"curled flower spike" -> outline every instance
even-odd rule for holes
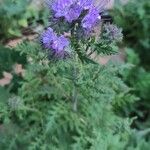
[[[110,41],[121,42],[123,38],[122,29],[117,27],[116,25],[110,24],[106,24],[104,27],[105,35]]]
[[[63,58],[67,55],[68,51],[65,50],[69,45],[70,44],[68,39],[62,35],[61,36],[57,36],[56,33],[54,33],[53,29],[49,28],[42,34],[41,41],[42,43],[44,48],[48,49],[48,50],[50,53],[50,55],[54,55],[54,56],[59,58]]]

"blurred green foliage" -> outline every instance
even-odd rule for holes
[[[1,45],[0,46],[0,79],[4,78],[3,77],[3,72],[7,72],[12,74],[13,78],[10,84],[4,88],[1,88],[0,91],[1,94],[0,95],[1,99],[3,99],[2,97],[5,97],[5,92],[1,92],[6,90],[4,90],[6,87],[7,91],[8,92],[13,93],[17,93],[17,90],[19,86],[19,82],[23,79],[22,78],[21,76],[16,74],[14,70],[15,65],[18,64],[22,64],[23,68],[25,67],[26,61],[26,56],[24,55],[20,55],[20,53],[19,53],[13,49],[7,48]],[[3,93],[3,96],[2,95]]]
[[[4,29],[2,30],[0,30],[0,40],[3,40],[14,37],[18,37],[22,36],[22,30],[23,28],[32,27],[36,25],[37,23],[46,24],[47,24],[47,18],[48,14],[46,10],[44,12],[42,8],[41,9],[41,10],[32,4],[31,5],[31,0],[14,0],[16,1],[10,0],[1,0],[0,3],[0,29]]]
[[[128,47],[125,52],[126,54],[126,62],[131,65],[131,67],[125,70],[122,74],[123,78],[128,85],[133,89],[133,93],[140,99],[139,101],[133,104],[123,108],[126,115],[131,117],[137,116],[137,120],[136,118],[133,123],[133,128],[136,128],[135,127],[139,130],[149,130],[150,124],[150,69],[150,33],[149,35],[150,27],[150,1],[148,0],[133,0],[124,5],[122,5],[120,0],[116,0],[116,6],[112,13],[115,17],[114,18],[115,23],[119,25],[119,26],[123,28],[124,36],[124,47]],[[147,143],[150,147],[149,140],[150,142],[150,133],[149,132],[145,135],[147,136],[142,136],[149,142]]]
[[[144,67],[149,69],[150,67],[150,33],[149,35],[150,27],[150,1],[148,0],[132,0],[127,3],[128,4],[123,5],[121,4],[121,0],[116,0],[116,3],[115,8],[112,14],[113,14],[115,23],[119,25],[119,26],[123,28],[124,38],[125,44],[128,44],[128,46],[133,48],[138,54],[140,58],[141,61],[140,62]]]
[[[140,101],[139,101],[134,104],[130,105],[131,106],[126,109],[126,115],[128,116],[132,115],[133,116],[138,116],[138,118],[134,123],[134,127],[138,128],[139,129],[144,129],[149,128],[150,124],[150,111],[149,113],[150,107],[150,72],[145,70],[140,64],[140,60],[138,54],[133,51],[135,50],[127,48],[129,49],[126,49],[127,59],[127,64],[128,62],[131,66],[131,67],[125,70],[122,75],[127,84],[132,88],[135,95],[140,98]]]
[[[26,59],[25,56],[19,56],[21,55],[17,52],[13,50],[15,49],[8,48],[1,45],[0,46],[0,76],[1,78],[3,74],[1,73],[5,71],[8,72],[12,72],[13,66],[13,65],[18,64],[24,64],[26,63]]]

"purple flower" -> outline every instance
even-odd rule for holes
[[[50,0],[49,1],[49,7],[53,10],[55,18],[64,17],[68,22],[72,23],[71,22],[78,19],[81,14],[84,10],[88,10],[89,12],[86,16],[83,21],[84,22],[83,25],[84,28],[91,28],[95,23],[96,22],[100,19],[99,13],[103,10],[105,6],[108,2],[110,0],[100,0],[97,5],[96,2],[96,0],[53,0],[53,2],[50,2]],[[86,20],[91,19],[88,21]],[[87,24],[89,25],[86,25]]]
[[[51,7],[55,14],[55,17],[63,17],[67,14],[70,7],[73,3],[73,0],[55,0],[51,5]]]
[[[52,11],[53,9],[56,18],[63,17],[69,22],[72,22],[74,20],[78,19],[78,18],[80,15],[82,11],[82,7],[81,6],[77,4],[77,0],[55,0],[57,1],[53,2],[52,7]]]
[[[42,35],[41,40],[44,48],[48,49],[49,51],[50,49],[50,53],[57,57],[62,58],[64,58],[65,57],[67,52],[65,50],[69,45],[70,44],[68,39],[63,36],[64,35],[58,36],[56,35],[51,28],[48,28]]]
[[[51,48],[51,45],[54,40],[58,38],[57,37],[55,33],[54,33],[52,28],[49,27],[42,35],[42,38],[41,38],[44,48],[48,48],[47,49]]]
[[[79,17],[83,9],[81,9],[83,8],[79,6],[81,5],[76,4],[72,4],[74,5],[71,5],[66,15],[65,16],[65,17],[68,22],[72,22],[73,20],[77,20]]]
[[[100,12],[102,12],[104,8],[108,2],[110,0],[98,0],[100,1],[92,0],[52,0],[54,2],[50,2],[51,0],[49,0],[49,4],[48,4],[49,6],[52,10],[54,12],[54,16],[57,18],[63,17],[64,19],[70,23],[73,21],[75,21],[79,23],[81,22],[81,25],[84,30],[86,30],[87,33],[91,32],[93,28],[101,19]],[[79,19],[81,20],[78,20],[80,16],[83,16]]]
[[[66,46],[67,47],[69,44],[69,40],[62,35],[60,37],[56,37],[58,38],[54,40],[52,44],[52,48],[55,52],[55,53],[59,55],[59,54],[63,52]]]
[[[100,13],[100,11],[101,13],[106,5],[107,3],[108,5],[109,0],[100,0],[98,1],[94,0],[96,1],[92,0],[90,1],[86,0],[82,0],[82,1],[86,1],[86,5],[87,3],[86,7],[88,8],[88,12],[86,16],[83,18],[82,23],[82,27],[87,30],[85,31],[88,32],[92,31],[93,27],[99,22],[100,22],[101,18]]]
[[[63,17],[69,22],[71,23],[73,21],[78,19],[82,12],[82,11],[90,8],[92,4],[92,0],[55,0],[52,4],[50,2],[49,6],[51,5],[51,7],[54,12],[54,14],[56,18]]]
[[[95,8],[97,7],[94,7],[90,9],[87,15],[83,18],[82,23],[82,27],[87,30],[90,31],[91,31],[93,27],[97,24],[97,22],[101,20],[101,16],[99,15],[99,11]]]

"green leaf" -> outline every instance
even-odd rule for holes
[[[20,37],[22,35],[20,30],[18,29],[14,29],[14,30],[11,28],[9,28],[8,31],[8,33],[14,36]]]
[[[18,22],[19,25],[23,27],[27,27],[28,25],[27,19],[20,19]]]

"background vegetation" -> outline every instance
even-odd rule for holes
[[[32,6],[30,1],[18,0],[2,0],[0,7],[0,29],[0,40],[1,44],[0,49],[0,79],[4,79],[4,72],[11,73],[12,79],[9,84],[0,87],[0,149],[7,150],[16,150],[20,148],[27,150],[87,150],[149,150],[150,144],[150,66],[149,62],[150,36],[148,31],[150,31],[150,4],[149,0],[134,0],[124,5],[117,1],[114,8],[111,12],[115,25],[116,24],[123,29],[124,39],[121,45],[108,45],[105,40],[94,45],[92,40],[88,45],[93,45],[95,51],[97,55],[111,55],[118,49],[123,47],[126,56],[124,64],[118,64],[110,62],[105,65],[99,64],[92,59],[81,57],[84,62],[83,64],[80,60],[74,61],[70,58],[64,61],[50,61],[39,43],[39,31],[33,30],[40,25],[45,27],[48,23],[49,18],[47,9],[36,9]],[[38,34],[37,38],[32,41],[25,41],[13,48],[7,47],[8,40],[24,36],[28,34]],[[78,105],[78,111],[74,112],[72,108],[72,90],[75,84],[77,89]],[[16,74],[14,67],[17,64],[21,64],[25,72],[22,74]],[[75,82],[73,76],[72,69],[75,65],[79,73]],[[85,47],[80,47],[79,52]]]
[[[150,7],[150,2],[147,0],[143,0],[139,1],[133,0],[134,1],[128,3],[124,6],[120,7],[120,3],[117,3],[115,8],[113,12],[113,15],[117,17],[114,18],[115,23],[119,25],[119,26],[123,28],[124,38],[124,45],[127,47],[126,52],[126,62],[132,64],[133,66],[123,74],[124,79],[128,85],[134,89],[134,94],[136,94],[140,99],[138,102],[131,106],[129,108],[127,111],[128,115],[134,115],[138,116],[138,118],[134,123],[134,127],[138,128],[139,129],[146,129],[150,127],[150,91],[150,69],[149,71],[150,64],[149,59],[150,61],[150,52],[149,54],[150,46],[150,34],[149,36],[148,32],[150,29],[150,13],[149,15]]]

